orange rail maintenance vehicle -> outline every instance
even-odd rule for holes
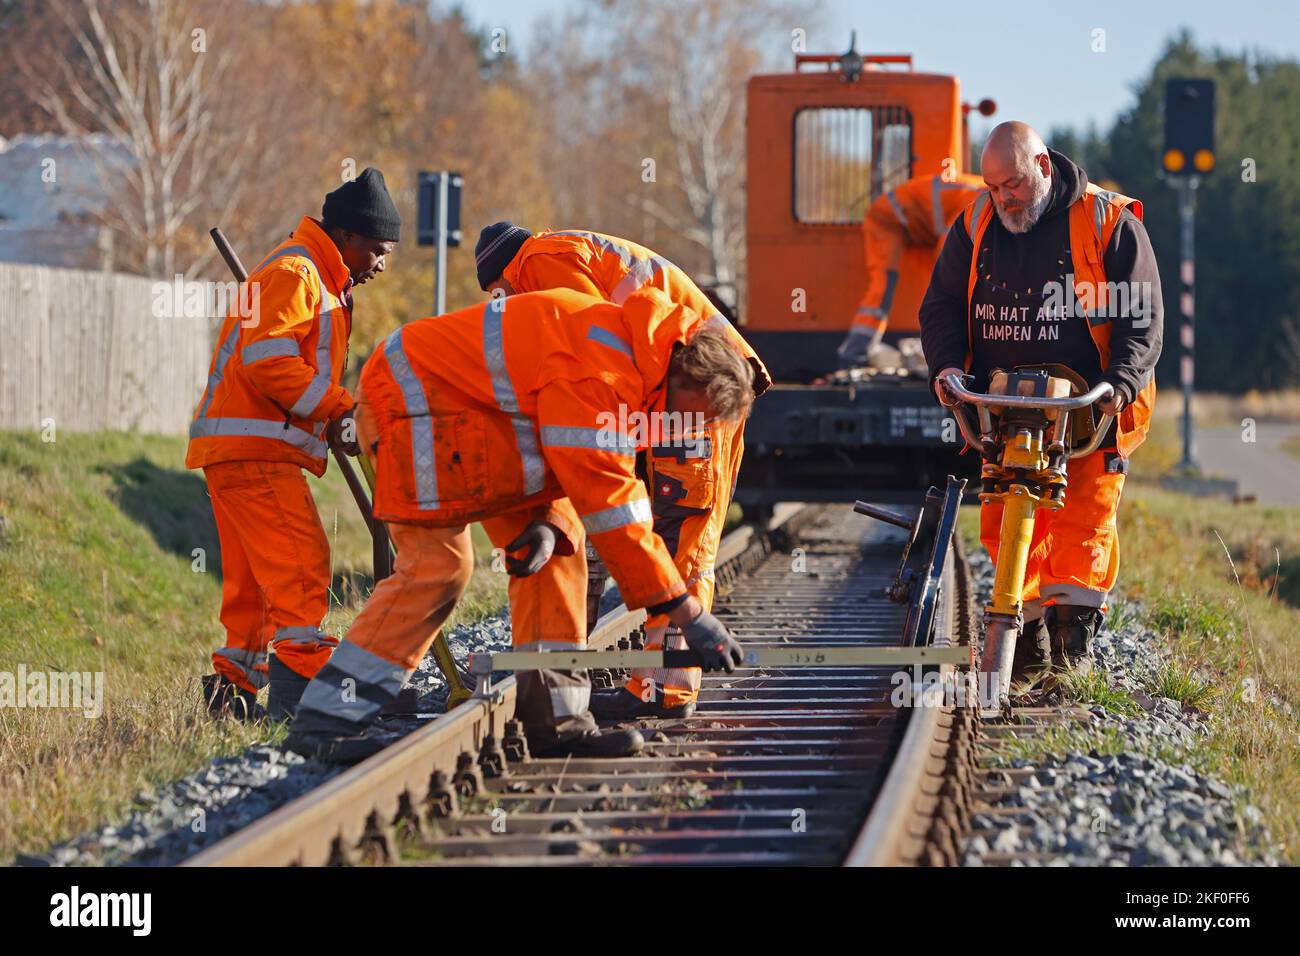
[[[735,499],[750,513],[762,513],[777,501],[846,501],[868,489],[875,500],[914,499],[915,489],[978,468],[978,455],[957,464],[962,439],[950,415],[933,400],[920,352],[917,315],[938,249],[908,247],[902,255],[883,349],[869,367],[838,370],[837,349],[853,319],[866,282],[862,221],[871,202],[915,176],[936,174],[955,180],[969,165],[968,112],[994,113],[992,100],[964,105],[955,76],[913,72],[910,55],[862,55],[852,49],[843,55],[795,55],[795,73],[751,76],[747,92],[747,295],[740,329],[766,362],[777,383],[756,405],[746,429],[746,457]]]

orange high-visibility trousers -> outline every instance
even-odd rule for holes
[[[330,561],[328,541],[304,475],[296,463],[266,461],[234,461],[211,464],[204,468],[220,543],[223,590],[220,618],[226,629],[226,645],[212,655],[215,670],[243,688],[254,692],[266,683],[268,646],[294,672],[310,678],[324,665],[337,641],[319,628],[328,610]]]
[[[511,617],[512,646],[517,650],[570,649],[585,644],[587,570],[585,550],[585,537],[579,533],[574,553],[569,555],[554,554],[536,574],[523,578],[510,576],[508,587]],[[523,531],[529,522],[527,516],[515,512],[483,520],[482,526],[495,547],[502,550]],[[554,501],[550,507],[570,518],[574,528],[581,529],[582,525],[570,501],[566,498]]]
[[[469,526],[445,527],[389,521],[388,528],[398,554],[393,574],[378,584],[331,659],[304,692],[294,730],[344,734],[355,733],[372,720],[399,691],[428,650],[464,592],[475,566]],[[555,555],[534,577],[509,579],[512,644],[519,650],[565,649],[585,645],[586,557],[580,545],[574,555]],[[596,727],[589,713],[590,685],[585,673],[538,671],[519,674],[515,708],[532,741],[540,746]],[[485,529],[497,547],[506,547],[536,516],[536,507],[500,514],[484,521]],[[358,441],[370,455],[378,432],[372,406],[358,390],[356,413]],[[582,525],[567,499],[557,505],[576,527]]]
[[[1107,595],[1117,580],[1119,553],[1116,518],[1125,477],[1122,469],[1127,463],[1112,450],[1103,449],[1069,463],[1064,507],[1055,512],[1041,510],[1036,513],[1023,594],[1026,621],[1040,616],[1042,607],[1059,604],[1105,609]],[[1002,504],[983,504],[980,511],[981,540],[995,563],[997,559]]]
[[[709,453],[706,457],[672,456],[685,450],[650,448],[647,453],[647,481],[652,498],[656,532],[664,541],[690,592],[708,612],[712,607],[715,589],[714,566],[743,453],[744,422],[716,422],[709,430]],[[626,690],[645,701],[658,700],[666,707],[674,707],[697,701],[703,673],[699,668],[635,669],[625,685]],[[665,615],[651,615],[645,625],[647,649],[661,649],[684,650],[687,646],[679,629],[671,628]]]

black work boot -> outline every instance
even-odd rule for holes
[[[298,705],[310,679],[294,672],[279,660],[277,656],[272,655],[268,663],[269,685],[267,712],[272,721],[292,720],[296,715]]]
[[[1013,685],[1022,685],[1036,680],[1049,670],[1051,665],[1050,644],[1050,634],[1043,617],[1026,622],[1017,640],[1014,652],[1011,679]]]
[[[528,745],[532,756],[539,758],[571,757],[586,758],[615,758],[632,756],[640,752],[644,745],[644,737],[635,729],[615,730],[588,730],[574,736],[568,737],[542,747],[534,747],[531,738]]]
[[[662,696],[657,693],[654,699],[645,702],[625,688],[593,690],[590,705],[591,713],[598,719],[615,721],[645,718],[658,719],[678,719],[690,717],[695,712],[696,704],[692,702],[670,707],[664,705]]]
[[[345,766],[354,765],[378,753],[397,740],[399,736],[381,732],[372,728],[362,733],[337,735],[323,732],[301,731],[291,731],[283,741],[283,748],[303,756]]]
[[[1044,619],[1050,634],[1050,647],[1053,669],[1085,676],[1092,671],[1092,641],[1100,629],[1104,614],[1099,608],[1058,604],[1044,608]]]
[[[265,720],[267,715],[264,709],[256,703],[256,694],[241,687],[221,674],[207,674],[201,678],[201,691],[204,704],[210,714],[217,719],[229,717],[246,722],[259,722]]]

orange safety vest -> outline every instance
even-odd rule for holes
[[[1084,193],[1068,211],[1076,298],[1089,307],[1088,324],[1089,333],[1099,353],[1102,370],[1109,366],[1112,321],[1102,313],[1106,302],[1106,280],[1103,257],[1123,210],[1127,207],[1141,222],[1144,208],[1139,200],[1101,189],[1089,182]],[[1117,451],[1127,458],[1146,438],[1155,401],[1156,388],[1153,377],[1119,413],[1117,425]],[[964,365],[967,371],[972,365],[970,314],[970,305],[978,277],[976,252],[995,213],[987,190],[980,193],[963,214],[963,221],[973,241],[967,298],[968,344]]]
[[[863,219],[864,258],[867,285],[850,325],[874,334],[884,333],[900,279],[899,271],[905,246],[925,248],[931,270],[942,241],[951,225],[984,185],[980,177],[963,174],[950,181],[938,174],[916,177],[881,195],[872,203]]]
[[[378,433],[375,514],[383,520],[450,527],[568,497],[631,608],[658,604],[684,593],[685,585],[661,539],[653,533],[651,502],[635,471],[636,415],[661,409],[672,349],[712,321],[670,301],[657,288],[636,291],[620,306],[566,288],[513,295],[441,316],[417,320],[393,332],[364,365],[360,389],[373,409]]]
[[[337,248],[314,219],[304,216],[295,232],[250,273],[247,286],[240,289],[244,305],[253,304],[252,316],[237,303],[223,323],[209,371],[208,382],[191,427],[185,466],[193,469],[224,461],[248,460],[293,462],[319,476],[325,472],[327,447],[323,435],[327,423],[352,406],[351,396],[338,384],[344,371],[352,318],[344,296],[350,285],[350,273]]]
[[[908,243],[920,245],[935,245],[943,239],[950,224],[958,217],[965,206],[973,200],[975,192],[984,188],[983,180],[977,176],[963,174],[950,181],[938,175],[916,177],[881,195],[870,207],[867,218],[878,218],[889,225],[898,227],[906,234]]]
[[[627,240],[585,230],[544,230],[525,241],[503,272],[503,278],[519,292],[567,288],[621,304],[636,290],[650,286],[663,290],[671,301],[685,306],[702,316],[719,315],[718,311],[689,276],[670,261],[645,247]],[[764,364],[739,332],[727,322],[729,338],[755,369],[755,395],[760,395],[771,385],[771,378]]]

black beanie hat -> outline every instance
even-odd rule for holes
[[[514,258],[525,241],[531,238],[531,232],[508,221],[501,221],[484,228],[481,232],[475,250],[477,274],[481,289],[486,291],[489,285],[501,276],[505,268]]]
[[[372,167],[366,167],[356,179],[345,183],[326,195],[322,211],[323,222],[329,226],[342,228],[374,240],[398,242],[400,238],[401,219],[386,188],[382,172]]]

